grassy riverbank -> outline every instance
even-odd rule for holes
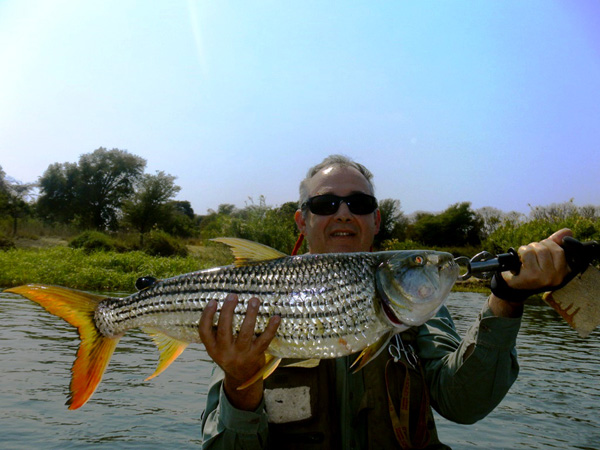
[[[221,246],[189,246],[189,257],[161,257],[151,256],[139,251],[120,253],[109,251],[86,252],[81,249],[73,249],[56,240],[51,246],[24,245],[5,251],[0,251],[0,287],[5,288],[30,283],[50,284],[91,291],[110,291],[133,292],[136,279],[149,274],[159,279],[219,265],[229,264],[232,260],[229,250]]]
[[[81,249],[68,248],[65,241],[58,238],[46,238],[42,240],[19,240],[17,248],[0,251],[0,288],[6,288],[31,283],[58,285],[71,288],[92,291],[104,291],[133,292],[136,279],[142,276],[151,275],[159,279],[216,266],[231,264],[232,258],[229,250],[221,245],[188,245],[189,257],[161,257],[151,256],[139,251],[120,253],[112,251],[101,251],[87,252]],[[483,292],[487,292],[487,283],[476,281],[456,284],[454,290]]]

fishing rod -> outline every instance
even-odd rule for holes
[[[510,248],[507,253],[499,254],[495,256],[486,251],[480,252],[471,259],[463,256],[455,258],[455,262],[460,266],[465,268],[465,272],[458,277],[458,281],[465,281],[473,277],[479,279],[491,279],[497,272],[511,271],[517,275],[520,270],[521,262],[517,252],[514,248]],[[568,236],[563,239],[563,243],[562,247],[565,253],[566,259],[571,271],[564,285],[578,274],[584,272],[592,261],[600,259],[600,244],[596,241],[581,242],[574,238]]]

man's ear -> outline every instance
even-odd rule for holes
[[[375,213],[375,234],[378,234],[380,230],[381,220],[381,214],[379,209],[377,209]]]
[[[304,234],[306,227],[306,222],[303,214],[301,210],[299,208],[295,213],[295,214],[294,218],[297,226],[300,233]]]

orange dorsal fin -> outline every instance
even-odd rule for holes
[[[225,238],[220,238],[210,239],[213,241],[225,244],[229,246],[235,258],[234,264],[239,267],[269,260],[277,259],[288,255],[277,250],[262,244],[247,240],[238,238]]]
[[[159,363],[154,373],[147,378],[146,381],[151,379],[157,376],[167,369],[172,362],[176,360],[179,355],[185,350],[189,343],[168,336],[157,330],[149,328],[144,328],[144,331],[150,335],[160,351]]]
[[[70,396],[67,402],[69,409],[77,409],[87,402],[98,386],[119,340],[120,336],[111,337],[103,336],[96,327],[94,321],[94,313],[98,305],[105,297],[65,288],[55,286],[37,285],[32,284],[9,289],[6,291],[21,295],[39,304],[49,312],[61,318],[77,328],[81,341],[72,370],[72,377],[70,387]]]
[[[242,390],[248,387],[253,384],[260,379],[265,379],[272,374],[281,362],[282,358],[274,357],[270,354],[266,354],[266,364],[255,374],[248,380],[237,388],[237,390]]]

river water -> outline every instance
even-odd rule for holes
[[[60,448],[161,449],[193,448],[200,445],[200,420],[211,370],[210,360],[200,345],[191,345],[167,371],[151,381],[143,380],[154,371],[158,353],[152,342],[140,332],[133,330],[121,340],[102,382],[91,400],[79,410],[69,412],[64,404],[67,397],[71,367],[78,343],[75,329],[33,303],[8,293],[0,293],[0,449]],[[518,340],[521,370],[519,378],[505,399],[488,417],[473,425],[457,425],[436,416],[440,438],[455,449],[600,449],[600,331],[596,330],[588,339],[581,339],[550,307],[540,304],[527,306]],[[460,332],[466,330],[481,308],[486,296],[473,293],[452,293],[448,304]]]

